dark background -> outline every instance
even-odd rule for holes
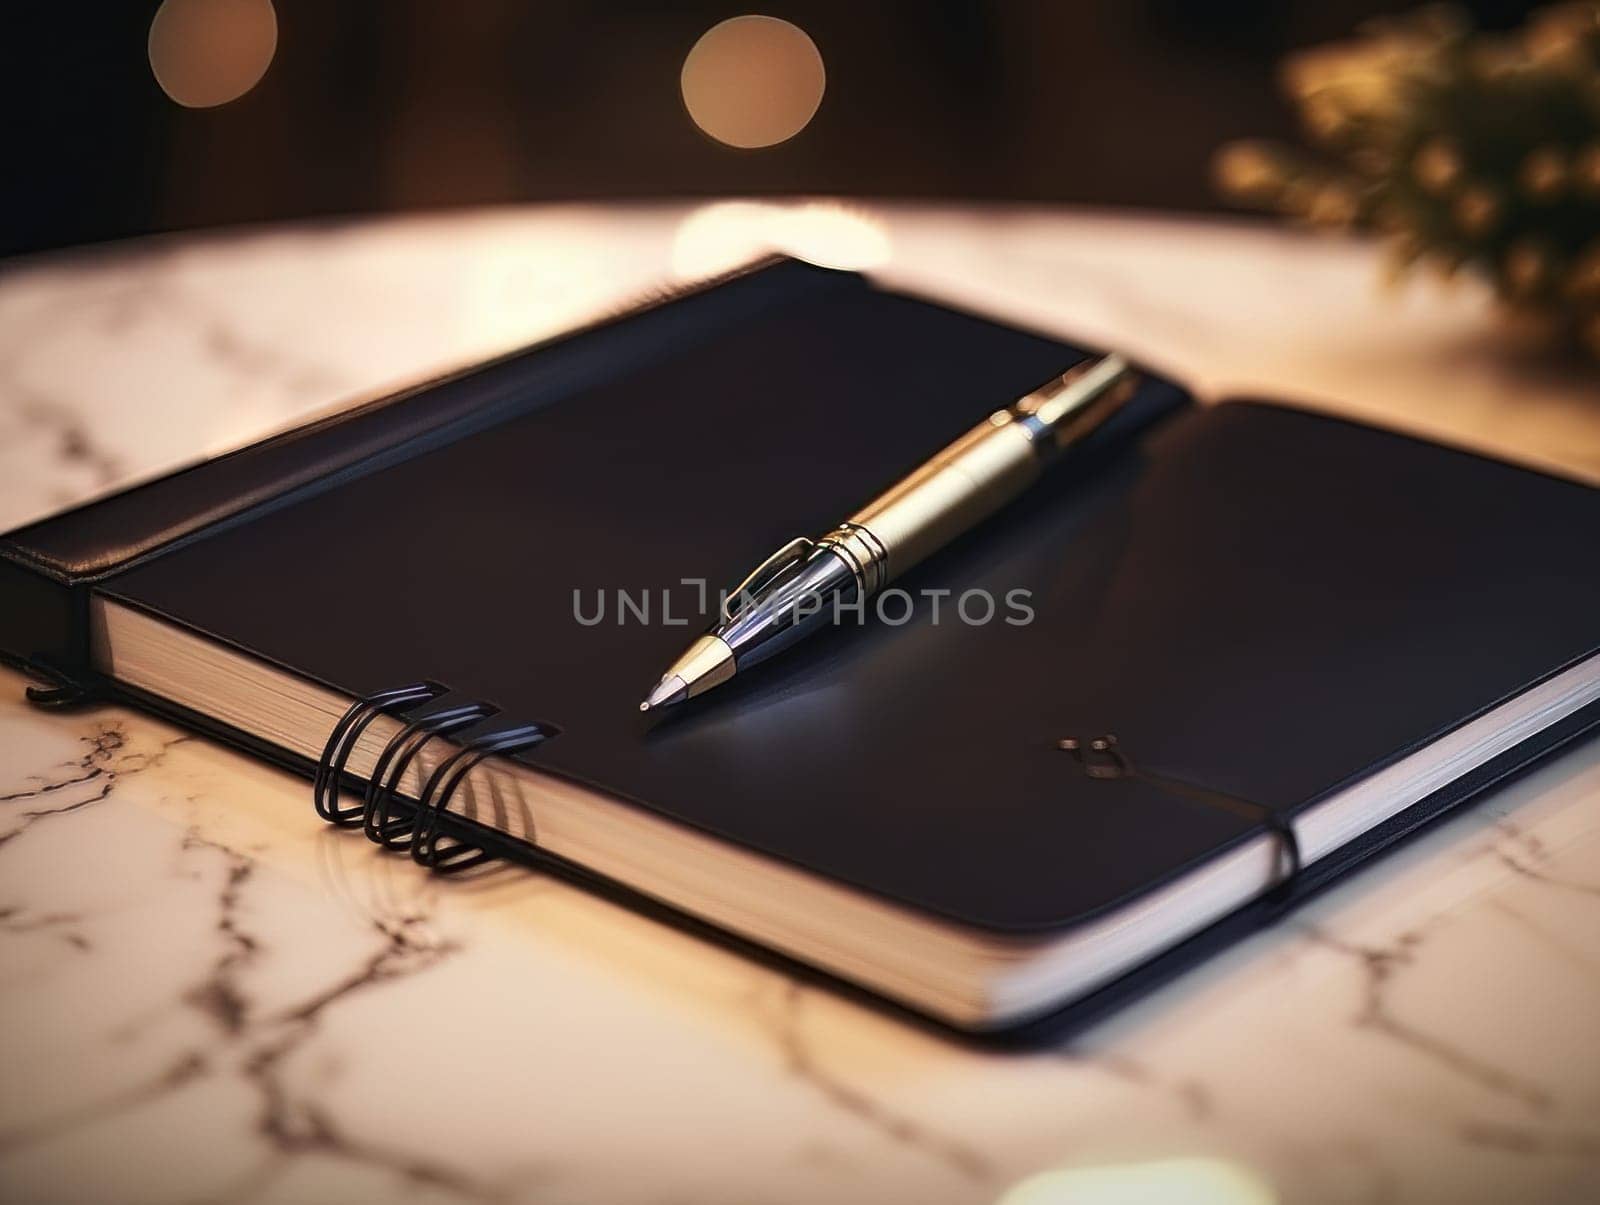
[[[1206,166],[1215,147],[1234,136],[1291,136],[1291,117],[1276,88],[1276,65],[1286,51],[1349,34],[1363,18],[1408,7],[1354,0],[1082,0],[1054,3],[893,0],[850,3],[581,3],[559,0],[277,0],[279,47],[265,78],[240,100],[206,111],[174,105],[152,79],[145,44],[156,0],[32,0],[9,6],[0,63],[10,98],[0,210],[0,255],[169,229],[292,218],[551,199],[789,193],[1030,200],[1188,209],[1216,208]],[[677,75],[693,42],[715,22],[751,10],[795,21],[816,41],[827,70],[827,92],[813,122],[792,141],[763,151],[721,147],[694,128],[681,104]],[[1465,5],[1486,27],[1516,25],[1533,5],[1492,0]]]

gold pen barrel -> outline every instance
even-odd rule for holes
[[[1130,366],[1118,356],[1109,356],[1065,373],[1005,410],[999,410],[868,504],[818,542],[841,555],[853,568],[863,594],[870,594],[1005,505],[1036,479],[1054,453],[1087,437],[1120,407],[1133,383]]]
[[[1037,478],[1041,465],[1027,432],[1008,411],[1000,411],[964,435],[856,513],[823,540],[853,564],[867,594],[873,592],[1006,504]]]

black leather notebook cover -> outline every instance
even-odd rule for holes
[[[706,621],[690,577],[724,585],[784,539],[823,530],[975,421],[1083,357],[1083,350],[870,286],[854,276],[782,262],[712,289],[218,462],[13,534],[3,643],[14,657],[59,665],[83,654],[77,625],[86,584],[355,696],[425,676],[503,709],[498,722],[549,721],[561,734],[524,755],[528,763],[915,909],[995,932],[1058,931],[1131,900],[1261,831],[1261,819],[1202,801],[1210,792],[1288,816],[1595,652],[1600,643],[1600,491],[1419,441],[1272,404],[1193,405],[1176,384],[1151,378],[1126,416],[1014,506],[896,583],[907,591],[948,590],[937,621],[923,596],[906,623],[840,628],[660,721],[634,710],[642,689]],[[1308,870],[1292,890],[1307,890],[1497,776],[1600,720],[1593,707]],[[1149,776],[1093,779],[1056,743],[1107,733]],[[1169,970],[1268,913],[1256,907],[1160,961]],[[964,623],[954,599],[975,589],[1001,600],[995,623]],[[1101,991],[1068,1014],[1084,1017],[1163,973],[1159,966]],[[618,619],[617,591],[650,598],[651,623]],[[1005,599],[1020,589],[1033,618],[1023,625]],[[689,627],[662,623],[662,595]]]

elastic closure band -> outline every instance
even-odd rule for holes
[[[1142,780],[1168,791],[1259,824],[1278,839],[1285,870],[1263,898],[1280,903],[1286,901],[1296,880],[1304,868],[1301,846],[1291,820],[1274,809],[1247,799],[1193,784],[1139,767],[1119,745],[1116,736],[1104,735],[1085,742],[1074,737],[1058,741],[1058,749],[1072,753],[1088,777],[1103,780],[1128,777]]]

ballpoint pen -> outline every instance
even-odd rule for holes
[[[795,539],[774,553],[725,596],[718,622],[670,666],[639,707],[642,712],[675,704],[717,686],[828,623],[830,606],[867,599],[890,581],[1006,504],[1036,480],[1045,466],[1098,429],[1134,394],[1135,372],[1123,358],[1114,354],[1080,365],[993,414],[820,539]]]

